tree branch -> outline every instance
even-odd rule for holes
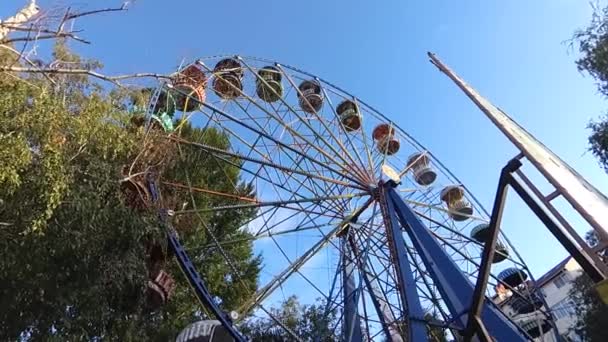
[[[76,13],[69,14],[69,11],[68,13],[65,17],[64,21],[68,21],[76,18],[105,12],[127,11],[127,2],[125,2],[121,7],[115,8],[110,8],[94,10],[84,12]]]
[[[122,75],[110,76],[98,73],[92,70],[84,69],[53,68],[30,68],[15,66],[0,66],[0,71],[9,72],[38,73],[47,74],[64,74],[87,75],[112,83],[119,86],[122,86],[119,81],[128,79],[139,78],[171,79],[172,78],[168,75],[153,73],[139,73]]]
[[[45,35],[40,35],[33,37],[29,35],[24,37],[19,37],[1,40],[0,44],[5,44],[17,42],[25,42],[43,40],[47,39],[66,38],[71,38],[77,41],[81,42],[85,44],[90,44],[90,41],[88,41],[68,32],[61,32]]]
[[[62,31],[65,23],[69,21],[77,18],[101,13],[108,12],[126,11],[128,2],[124,2],[121,7],[115,8],[109,8],[93,10],[77,13],[70,13],[71,9],[68,7],[61,21],[58,26],[58,31]]]
[[[9,46],[0,44],[0,48],[2,48],[14,53],[17,55],[17,59],[14,61],[18,61],[21,57],[22,58],[30,65],[34,68],[38,68],[38,65],[37,65],[21,52],[20,52]],[[46,74],[42,74],[47,80],[53,84],[56,84],[56,82]],[[10,66],[13,68],[14,64]]]
[[[101,13],[108,12],[127,11],[127,2],[123,3],[121,7],[113,8],[98,9],[89,11],[72,13],[71,8],[67,8],[59,23],[56,30],[49,29],[49,28],[39,24],[28,27],[23,27],[22,24],[26,22],[39,12],[39,8],[35,5],[35,1],[31,1],[29,5],[23,9],[14,16],[4,21],[0,21],[0,44],[5,44],[17,42],[24,42],[35,41],[43,39],[70,38],[86,44],[90,44],[90,42],[84,39],[79,37],[74,34],[82,31],[75,31],[65,32],[63,29],[66,23],[74,19]],[[13,31],[28,32],[27,36],[8,39],[8,34]],[[39,35],[44,32],[48,35]],[[31,33],[37,33],[33,36]]]

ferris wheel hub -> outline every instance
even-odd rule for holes
[[[381,167],[383,175],[389,180],[393,182],[397,185],[401,183],[401,178],[398,172],[393,169],[393,168],[386,164],[385,164]]]

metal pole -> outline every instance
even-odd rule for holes
[[[480,318],[482,306],[485,299],[485,294],[493,260],[496,246],[496,242],[500,231],[500,225],[502,218],[507,192],[508,181],[510,174],[521,166],[521,162],[517,159],[513,159],[502,169],[496,194],[489,225],[490,235],[483,248],[481,264],[474,291],[467,324],[464,334],[465,341],[468,341],[477,333],[478,338],[482,341],[491,341],[491,337],[488,335],[484,325]]]
[[[592,185],[573,169],[505,113],[488,101],[443,63],[433,54],[429,52],[428,55],[432,63],[455,83],[520,151],[540,172],[555,188],[580,214],[592,227],[603,240],[608,241],[608,202],[608,198]]]

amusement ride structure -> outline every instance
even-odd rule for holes
[[[345,341],[427,341],[429,328],[444,330],[455,340],[506,341],[527,341],[556,330],[554,320],[525,263],[499,226],[507,187],[512,187],[596,282],[602,283],[607,273],[604,264],[588,249],[566,220],[550,203],[553,198],[563,195],[596,230],[604,237],[608,210],[607,199],[503,113],[480,96],[431,54],[431,61],[446,74],[482,109],[522,152],[503,169],[492,213],[486,211],[464,185],[431,153],[400,127],[369,105],[328,82],[296,68],[268,60],[236,56],[202,58],[180,68],[171,78],[152,90],[145,114],[147,132],[160,132],[170,143],[205,153],[209,163],[237,166],[242,182],[255,188],[255,196],[242,195],[237,183],[233,189],[219,189],[210,184],[177,184],[160,170],[152,168],[128,185],[160,209],[160,219],[167,232],[170,250],[165,253],[152,245],[149,290],[158,306],[169,300],[176,282],[161,264],[173,254],[204,308],[236,342],[248,340],[237,330],[239,320],[250,314],[267,317],[297,341],[301,338],[269,310],[270,304],[294,295],[323,299],[326,314],[337,312],[338,322],[330,328]],[[222,255],[229,268],[235,268],[235,261],[223,250],[230,240],[204,246],[184,245],[172,222],[183,219],[201,220],[220,212],[247,210],[254,214],[239,228],[247,232],[256,252],[265,258],[258,287],[237,311],[225,312],[221,299],[210,292],[191,258],[204,247]],[[167,204],[162,191],[171,185],[184,191],[206,193],[209,197],[230,198],[232,202],[189,203],[185,205]],[[187,122],[206,131],[223,132],[231,142],[226,149],[182,137],[180,128]],[[528,159],[557,189],[545,198],[518,167]],[[519,320],[507,317],[491,299],[498,295],[512,297]],[[236,287],[240,283],[237,275],[225,281]]]

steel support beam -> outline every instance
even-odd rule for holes
[[[166,230],[169,247],[174,254],[177,260],[179,265],[200,302],[203,305],[211,311],[215,317],[237,342],[245,342],[248,340],[240,334],[232,324],[232,320],[219,306],[215,301],[187,254],[184,247],[179,240],[173,228],[167,220],[168,216],[166,209],[161,209],[159,213],[159,218],[162,225]],[[157,202],[159,197],[158,189],[153,178],[149,175],[147,180],[149,189],[153,202]]]
[[[491,338],[480,316],[484,300],[495,251],[496,243],[500,230],[500,225],[501,221],[508,188],[507,188],[511,173],[520,167],[521,163],[518,159],[513,159],[503,168],[500,176],[489,225],[489,237],[484,246],[482,253],[482,258],[473,296],[466,328],[463,334],[464,340],[468,341],[476,334],[480,341],[485,342],[490,342]]]
[[[566,232],[590,258],[598,269],[603,273],[604,277],[608,277],[608,267],[600,258],[596,251],[588,245],[586,241],[580,236],[570,224],[552,204],[552,203],[545,198],[540,191],[525,174],[521,170],[517,170],[515,174],[532,193],[547,209],[553,216]]]
[[[355,283],[355,268],[351,256],[350,249],[346,240],[346,238],[343,238],[341,260],[342,258],[342,271],[343,291],[344,313],[343,337],[345,342],[363,342],[360,316],[358,310],[358,304],[360,296]]]
[[[393,182],[386,182],[383,187],[384,194],[382,197],[386,203],[387,207],[389,225],[386,229],[389,236],[389,243],[392,244],[391,249],[396,262],[395,267],[398,284],[399,293],[403,310],[407,310],[407,314],[404,318],[407,322],[409,337],[408,341],[417,342],[428,341],[427,328],[424,322],[424,313],[420,301],[413,272],[410,266],[407,255],[406,246],[394,205],[387,195],[386,191],[393,188],[396,184]]]
[[[351,234],[349,237],[349,244],[357,262],[359,271],[365,284],[381,324],[386,337],[389,341],[396,342],[404,342],[396,326],[395,325],[396,321],[389,304],[383,294],[375,284],[377,281],[375,275],[368,270],[367,264],[367,260],[360,255],[355,240]]]
[[[463,329],[467,323],[468,313],[473,297],[474,287],[468,278],[454,262],[413,211],[398,194],[394,189],[390,188],[387,191],[401,223],[411,240],[426,268],[433,278],[438,289],[447,307],[455,319],[455,324]],[[527,335],[490,301],[483,301],[480,317],[485,327],[490,331],[494,340],[515,342],[520,341],[528,341]]]
[[[520,180],[510,175],[509,185],[513,188],[526,204],[543,223],[568,252],[577,262],[592,280],[597,283],[606,279],[605,275],[601,271],[585,251],[579,248],[564,231],[562,227],[554,219],[550,214],[528,191]]]

